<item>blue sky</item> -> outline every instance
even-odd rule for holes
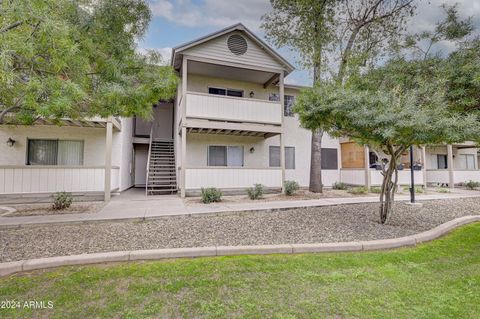
[[[139,43],[139,47],[143,49],[158,49],[166,58],[170,57],[171,48],[194,39],[236,23],[241,22],[263,39],[264,34],[260,27],[261,21],[261,16],[272,9],[268,0],[148,0],[153,14],[153,18],[146,36]],[[480,25],[480,0],[419,0],[418,14],[409,25],[409,29],[415,32],[432,29],[435,23],[441,19],[441,11],[438,7],[443,3],[459,3],[459,12],[462,17],[473,16],[476,27]],[[310,71],[298,69],[286,78],[286,82],[292,84],[311,85]],[[297,65],[297,55],[287,48],[275,48],[293,64]]]

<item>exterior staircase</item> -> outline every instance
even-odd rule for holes
[[[150,145],[148,162],[147,167],[147,177],[146,194],[151,195],[172,194],[177,192],[177,187],[175,163],[175,157],[173,140],[163,139],[152,139]]]

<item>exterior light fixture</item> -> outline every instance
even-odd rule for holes
[[[255,152],[255,148],[253,147],[251,147],[249,151],[250,153],[254,153]]]
[[[254,97],[254,93],[252,90],[249,94],[250,98],[253,98]]]
[[[10,137],[9,137],[6,143],[9,147],[13,147],[16,141],[14,140]]]

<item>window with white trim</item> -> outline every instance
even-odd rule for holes
[[[278,146],[270,146],[269,149],[269,166],[272,167],[280,167],[280,147]],[[285,168],[288,169],[295,169],[295,147],[285,147]]]
[[[42,139],[28,139],[27,160],[27,165],[83,165],[84,147],[84,141],[78,140],[64,140]]]
[[[473,154],[460,154],[459,157],[458,161],[459,165],[459,169],[464,169],[471,170],[475,169],[475,155]]]
[[[244,96],[244,92],[243,90],[233,89],[228,89],[212,87],[209,87],[208,89],[208,93],[214,95],[219,95],[237,97],[242,97]]]
[[[292,110],[295,100],[295,96],[288,95],[284,95],[284,116],[289,117],[293,117],[294,115],[293,111]],[[269,101],[280,101],[280,95],[276,93],[270,93],[269,97]]]
[[[213,145],[208,146],[208,155],[207,162],[208,166],[217,166],[240,167],[244,167],[244,153],[243,146],[231,146]]]

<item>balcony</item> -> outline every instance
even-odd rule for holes
[[[0,194],[27,194],[50,193],[66,191],[75,193],[94,192],[104,192],[105,168],[102,166],[5,166],[0,166]],[[119,167],[112,167],[111,182],[111,190],[119,190]]]
[[[189,132],[196,133],[215,133],[254,136],[262,136],[267,137],[281,133],[282,115],[282,108],[279,102],[275,102],[264,100],[213,95],[209,94],[193,92],[188,92],[183,100],[185,111],[186,126]]]
[[[247,168],[217,167],[201,167],[197,168],[186,168],[186,188],[192,190],[199,189],[203,187],[214,187],[222,189],[241,189],[243,190],[248,187],[251,187],[255,184],[261,184],[268,188],[282,188],[282,170],[279,168]]]

